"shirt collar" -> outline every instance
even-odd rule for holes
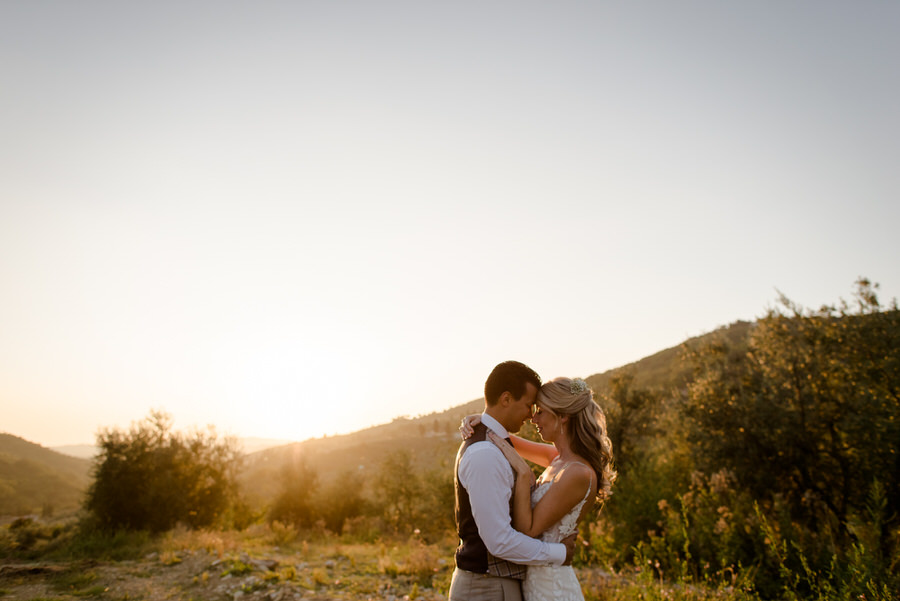
[[[509,434],[505,428],[493,417],[486,413],[482,413],[481,418],[482,423],[491,430],[503,438],[508,438]]]

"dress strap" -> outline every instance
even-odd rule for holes
[[[592,468],[586,464],[579,461],[574,460],[566,463],[562,468],[563,470],[573,463],[576,464],[582,465],[589,468],[590,472],[590,477],[588,489],[582,502],[588,498],[592,489],[593,485],[593,477],[594,473]]]

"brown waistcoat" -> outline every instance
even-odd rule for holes
[[[460,540],[456,553],[456,564],[458,568],[476,573],[521,579],[525,576],[526,566],[515,564],[495,557],[490,554],[478,533],[478,529],[473,516],[468,492],[459,480],[459,463],[463,455],[470,445],[487,439],[488,428],[483,424],[479,424],[475,427],[473,435],[460,445],[456,460],[455,471],[455,515],[458,535]],[[510,514],[512,510],[513,500],[510,496]]]

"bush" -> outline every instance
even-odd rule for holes
[[[117,429],[105,430],[98,437],[100,452],[95,460],[94,481],[89,489],[85,506],[92,516],[97,527],[109,531],[121,529],[162,532],[180,523],[192,528],[224,525],[225,518],[238,501],[236,475],[242,457],[233,439],[219,440],[213,429],[186,435],[171,431],[171,417],[161,412],[152,412],[148,418],[134,425],[126,432]]]
[[[304,456],[293,456],[285,464],[280,473],[280,491],[269,512],[269,521],[293,525],[300,528],[306,528],[312,526],[320,518],[315,506],[314,499],[318,486],[318,475],[314,467],[309,464]]]

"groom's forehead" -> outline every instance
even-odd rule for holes
[[[536,386],[529,381],[526,385],[526,392],[523,398],[531,403],[533,403],[536,397],[538,390]]]

